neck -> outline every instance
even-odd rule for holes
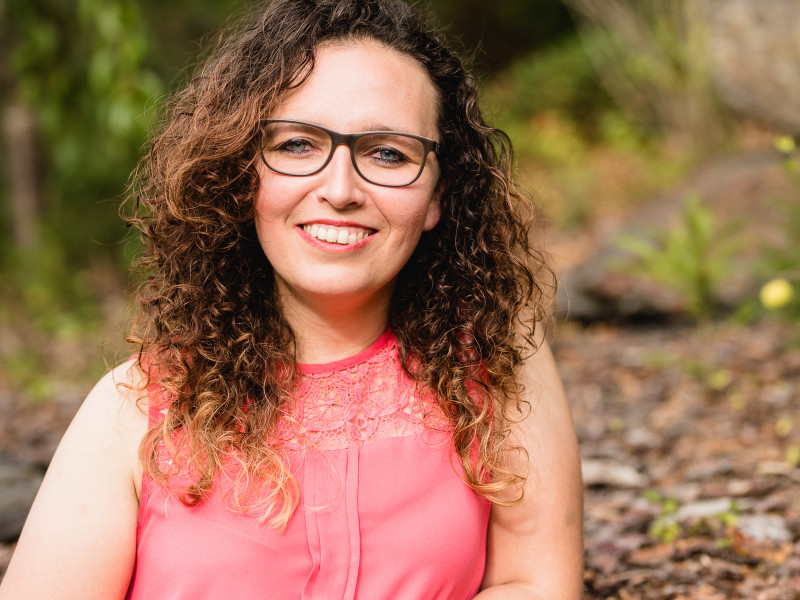
[[[351,356],[366,348],[380,336],[388,325],[389,305],[391,297],[390,290],[388,294],[384,292],[376,296],[357,299],[350,298],[346,300],[330,297],[299,298],[289,292],[280,295],[283,313],[295,336],[297,348],[297,359],[299,363],[315,364],[331,362]]]

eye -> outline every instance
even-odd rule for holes
[[[379,164],[385,166],[399,166],[404,164],[409,161],[404,154],[395,148],[388,146],[383,146],[381,147],[373,148],[369,154],[370,158]]]
[[[283,153],[291,155],[301,155],[310,152],[313,148],[313,144],[308,140],[301,138],[292,138],[281,143],[277,146],[276,150]]]

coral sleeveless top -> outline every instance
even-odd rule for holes
[[[140,500],[136,562],[128,600],[248,599],[303,600],[355,599],[372,600],[468,599],[477,594],[483,575],[490,504],[464,484],[462,468],[451,447],[451,428],[434,401],[419,394],[399,364],[396,340],[389,329],[373,345],[351,358],[322,365],[299,365],[302,376],[297,398],[297,424],[281,423],[290,467],[300,490],[300,502],[283,533],[258,520],[258,515],[231,511],[219,489],[196,507],[187,507],[145,475]]]

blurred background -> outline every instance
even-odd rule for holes
[[[587,598],[796,598],[800,595],[768,596],[775,589],[800,594],[800,517],[797,513],[800,452],[797,376],[800,372],[800,177],[795,140],[800,128],[800,0],[430,0],[429,5],[478,72],[487,119],[508,132],[516,147],[519,177],[538,205],[541,232],[560,279],[551,338],[575,413],[587,482]],[[6,564],[31,498],[59,438],[84,396],[110,363],[131,353],[122,340],[133,315],[128,267],[139,245],[117,216],[129,177],[166,96],[182,86],[200,61],[208,39],[252,5],[220,0],[0,0],[0,485],[0,571]],[[649,568],[646,584],[636,572]]]

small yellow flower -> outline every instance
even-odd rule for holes
[[[797,148],[795,140],[790,136],[780,136],[774,140],[774,147],[784,154],[791,154]]]
[[[775,310],[779,309],[787,305],[791,300],[793,296],[793,289],[791,283],[783,278],[777,278],[768,282],[761,288],[759,296],[762,305],[768,309]]]
[[[776,434],[780,437],[785,437],[789,435],[794,427],[794,421],[791,415],[786,414],[779,418],[775,425],[775,430]]]
[[[732,373],[726,369],[719,369],[710,374],[708,378],[708,384],[713,390],[720,391],[724,390],[733,381]]]

